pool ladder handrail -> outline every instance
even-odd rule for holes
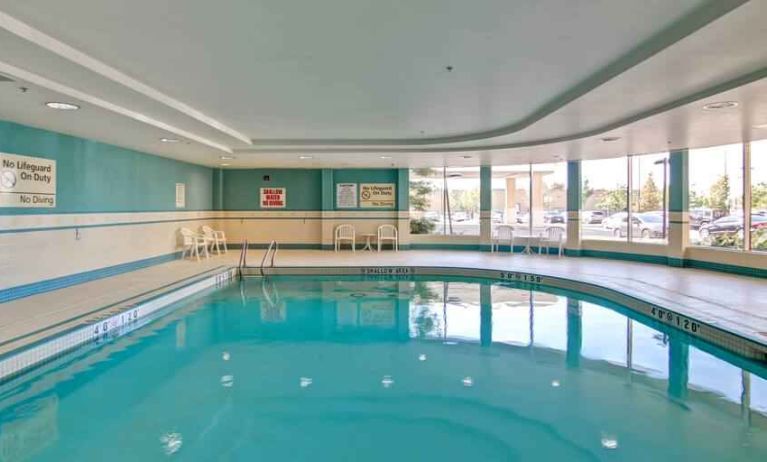
[[[271,258],[270,260],[269,267],[274,267],[274,260],[279,248],[279,244],[276,240],[272,240],[262,258],[260,269],[263,274],[263,269],[268,256],[271,254]]]
[[[241,251],[237,267],[239,275],[242,276],[242,270],[246,265],[247,259],[248,243],[248,239],[243,239],[241,246]]]

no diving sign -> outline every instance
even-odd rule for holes
[[[52,208],[56,206],[56,160],[0,153],[0,207],[41,208]]]

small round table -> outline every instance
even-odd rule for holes
[[[532,255],[534,254],[533,247],[536,247],[539,253],[541,252],[541,242],[543,238],[540,234],[535,236],[531,235],[527,237],[527,244],[524,249],[522,253],[525,254]]]
[[[365,238],[366,240],[365,245],[362,249],[362,250],[366,250],[373,251],[372,243],[373,239],[378,235],[375,234],[360,234],[360,236]]]

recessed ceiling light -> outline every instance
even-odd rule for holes
[[[601,138],[601,141],[606,142],[612,142],[616,141],[620,139],[620,137],[611,136],[609,137],[605,137]]]
[[[170,138],[162,137],[164,138],[160,138],[160,141],[164,143],[177,143],[181,140],[174,138]]]
[[[220,160],[232,160],[236,157],[233,156],[224,155],[220,156]]]
[[[48,102],[44,104],[49,108],[59,110],[76,110],[81,109],[79,105],[69,103],[61,102]]]
[[[703,107],[704,110],[717,110],[733,108],[739,106],[738,102],[732,101],[723,101],[719,102],[715,102],[706,104]]]
[[[298,157],[300,158],[298,159],[302,160],[306,160],[313,159],[313,156],[303,155],[302,155]]]
[[[390,159],[393,157],[389,156],[380,156],[380,159]]]
[[[226,166],[230,166],[230,164],[228,163],[222,163],[219,165],[226,167]]]

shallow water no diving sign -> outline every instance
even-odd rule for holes
[[[260,208],[286,208],[286,189],[283,187],[271,187],[269,188],[260,188]]]
[[[39,208],[52,208],[56,206],[56,161],[42,158],[0,153],[0,207]]]

